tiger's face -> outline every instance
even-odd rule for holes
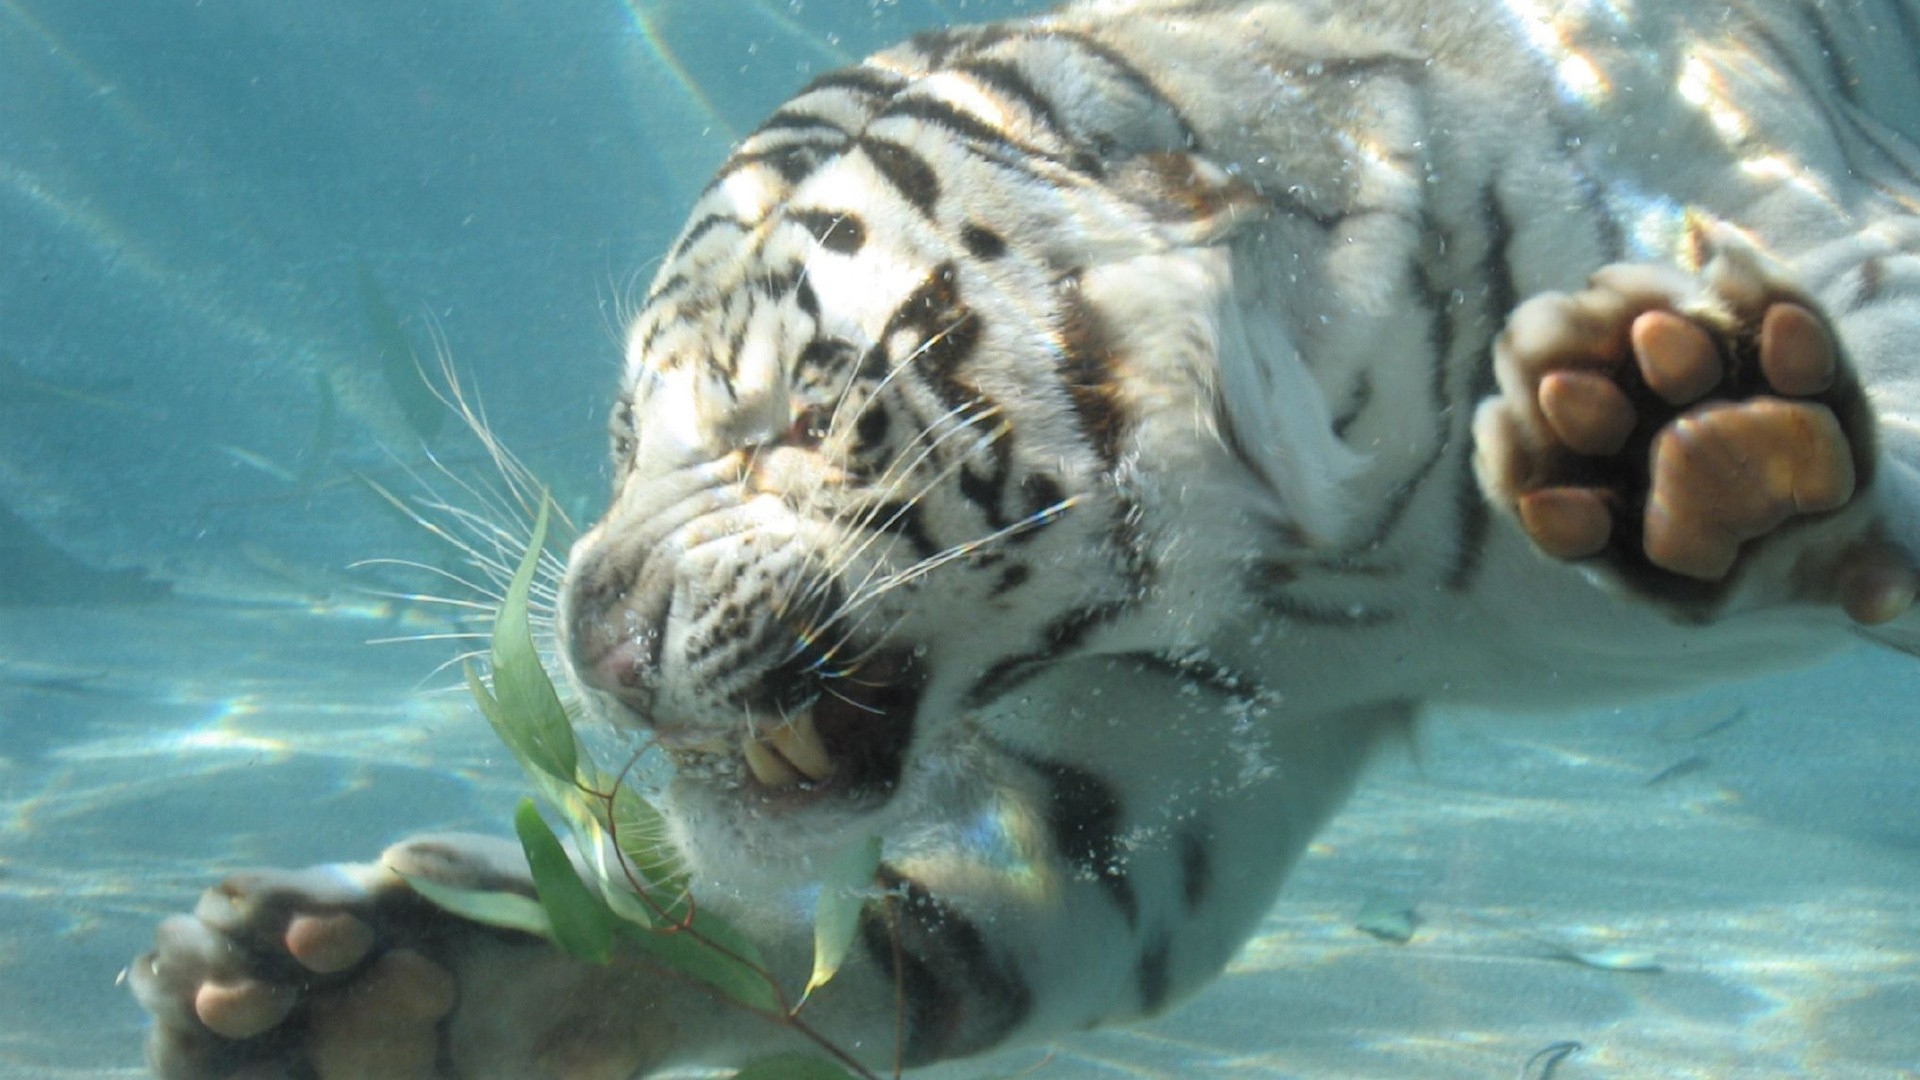
[[[646,729],[675,759],[675,816],[714,848],[713,828],[788,855],[837,843],[848,827],[872,828],[924,761],[986,704],[1122,625],[1152,590],[1154,571],[1138,446],[1154,415],[1204,412],[1205,385],[1140,377],[1144,356],[1118,320],[1138,318],[1191,352],[1206,352],[1206,275],[1171,261],[1147,211],[1103,185],[1062,176],[1014,176],[904,112],[896,123],[877,102],[900,100],[879,73],[862,68],[820,80],[741,146],[697,205],[629,335],[624,394],[612,420],[615,493],[608,513],[573,548],[557,623],[581,696],[616,722]]]

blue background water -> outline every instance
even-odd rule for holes
[[[397,326],[418,352],[449,354],[500,432],[579,516],[602,498],[603,414],[617,368],[619,323],[726,145],[808,77],[926,25],[1015,11],[1013,3],[542,0],[535,2],[0,0],[0,824],[0,1076],[136,1076],[141,1018],[114,978],[160,917],[233,868],[366,856],[406,831],[498,827],[518,785],[457,695],[424,692],[453,643],[362,644],[459,630],[443,609],[377,594],[416,588],[422,577],[355,561],[386,556],[451,566],[446,551],[379,499],[370,484],[404,492],[432,458],[461,471],[479,455],[451,424],[430,434],[381,365]],[[1535,726],[1455,714],[1428,725],[1417,758],[1389,761],[1309,859],[1264,934],[1214,992],[1154,1027],[1075,1042],[1049,1058],[1037,1076],[1514,1076],[1535,1049],[1565,1038],[1584,1043],[1555,1076],[1920,1075],[1920,785],[1907,662],[1862,654],[1828,669],[1631,713],[1596,714]],[[1397,947],[1353,929],[1369,898],[1419,910],[1421,933]],[[1568,961],[1606,948],[1658,958],[1658,976]]]

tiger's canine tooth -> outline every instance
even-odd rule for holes
[[[770,788],[783,788],[800,783],[801,775],[783,758],[766,744],[752,737],[742,738],[741,751],[751,773],[764,786]]]
[[[768,731],[764,739],[793,767],[812,781],[826,780],[833,771],[833,762],[820,737],[813,721],[811,710],[807,710]]]

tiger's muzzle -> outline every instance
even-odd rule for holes
[[[758,499],[710,491],[687,496],[701,506],[656,505],[643,521],[616,508],[575,546],[562,589],[558,622],[563,655],[585,697],[616,724],[644,727],[671,754],[682,777],[741,784],[783,804],[836,798],[867,804],[886,800],[899,782],[926,677],[911,645],[857,636],[837,622],[843,588],[805,538],[791,512]]]

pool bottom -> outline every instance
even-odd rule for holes
[[[1096,1078],[1486,1078],[1551,1077],[1886,1077],[1920,1070],[1920,817],[1920,746],[1903,703],[1912,683],[1911,660],[1862,651],[1818,669],[1634,710],[1604,710],[1545,721],[1448,712],[1424,722],[1412,747],[1390,753],[1306,858],[1256,938],[1212,987],[1163,1018],[932,1074]],[[188,909],[201,888],[233,869],[366,857],[399,836],[428,828],[503,829],[520,784],[460,694],[422,691],[421,681],[450,651],[443,642],[371,647],[364,640],[440,630],[392,603],[320,598],[296,592],[188,596],[140,607],[0,608],[0,804],[10,824],[0,839],[0,1077],[138,1077],[143,1019],[115,978],[164,914]],[[1368,908],[1412,913],[1413,936],[1401,944],[1357,927]]]

